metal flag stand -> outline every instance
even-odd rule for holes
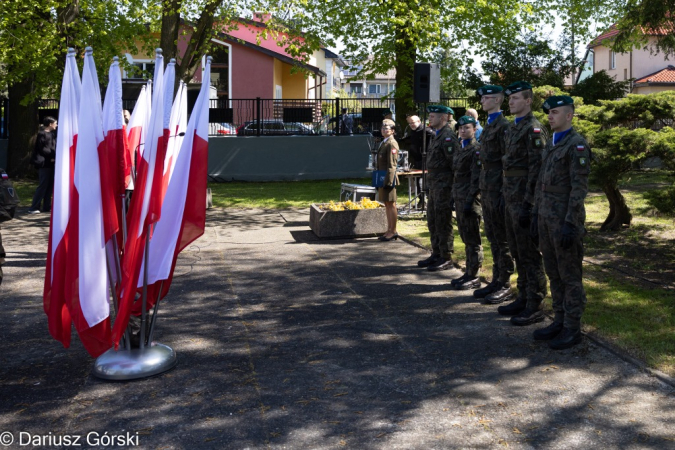
[[[163,286],[162,281],[154,308],[149,332],[146,340],[147,306],[147,296],[149,257],[149,251],[151,228],[149,224],[146,228],[146,238],[144,252],[144,264],[142,298],[142,309],[139,336],[140,334],[139,348],[131,348],[129,328],[125,332],[124,347],[118,350],[112,348],[96,359],[93,370],[93,375],[100,379],[121,381],[145,378],[168,371],[177,365],[177,354],[171,347],[160,343],[152,342],[159,303]],[[111,290],[114,305],[117,309],[117,297],[111,277]],[[119,253],[115,244],[115,254],[116,264],[119,265]],[[123,234],[126,239],[126,228],[123,223]],[[157,49],[156,53],[161,54],[161,49]],[[171,63],[175,63],[175,59],[171,59]],[[112,239],[116,243],[116,237]]]

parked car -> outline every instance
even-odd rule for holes
[[[284,122],[280,120],[262,120],[260,123],[260,131],[261,135],[311,135],[316,134],[312,128],[302,123],[296,122]],[[257,121],[247,121],[236,130],[237,136],[253,136],[257,135]]]
[[[215,129],[212,135],[225,136],[235,136],[237,133],[237,129],[233,124],[229,123],[216,123],[210,125],[215,128]]]

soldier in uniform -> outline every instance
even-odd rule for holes
[[[477,187],[480,174],[480,167],[477,154],[478,144],[475,138],[476,126],[476,120],[470,116],[463,116],[458,119],[458,130],[462,148],[456,152],[453,159],[454,184],[452,188],[457,214],[458,227],[460,236],[465,245],[466,261],[466,272],[460,277],[451,281],[451,286],[458,290],[468,290],[480,287],[480,282],[478,274],[483,262],[483,253],[480,234],[481,208],[480,203],[480,192]]]
[[[503,158],[503,192],[506,204],[506,213],[505,222],[509,247],[516,262],[518,297],[512,304],[498,307],[498,312],[503,315],[510,315],[512,324],[523,326],[543,321],[542,303],[547,291],[546,280],[541,253],[529,234],[530,218],[536,185],[541,165],[541,153],[547,140],[541,124],[532,114],[531,107],[533,96],[531,83],[520,81],[509,85],[505,91],[509,99],[509,109],[516,117],[507,136],[506,154]]]
[[[427,168],[427,186],[429,190],[427,205],[428,210],[427,217],[428,227],[431,237],[432,253],[430,257],[418,262],[418,267],[425,267],[431,271],[445,270],[452,267],[452,261],[451,257],[454,250],[454,239],[452,223],[452,188],[453,176],[452,161],[455,152],[459,150],[459,142],[454,132],[448,125],[448,114],[455,113],[451,108],[441,105],[431,105],[426,108],[429,113],[429,125],[436,131],[427,150],[426,164]]]
[[[552,96],[544,102],[543,109],[548,115],[549,124],[554,133],[543,152],[541,168],[537,183],[530,232],[538,241],[543,258],[545,269],[550,281],[553,308],[555,315],[554,320],[549,326],[535,331],[533,335],[535,340],[550,340],[549,347],[556,350],[568,348],[581,342],[581,319],[587,299],[582,282],[583,237],[585,217],[584,201],[587,194],[591,159],[590,150],[586,140],[572,128],[574,109],[573,99],[568,96]]]
[[[484,303],[491,304],[497,304],[511,298],[510,277],[514,271],[514,263],[507,242],[505,220],[505,201],[502,192],[502,158],[505,152],[506,142],[506,135],[510,125],[500,109],[504,99],[504,95],[502,86],[487,85],[480,88],[475,92],[480,96],[481,106],[488,114],[487,122],[481,135],[479,156],[481,167],[481,171],[479,180],[485,232],[487,238],[490,243],[493,259],[493,270],[491,282],[485,287],[474,291],[474,297],[484,299]]]

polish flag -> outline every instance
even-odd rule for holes
[[[127,142],[130,162],[133,171],[136,171],[136,163],[141,157],[145,142],[146,136],[150,121],[152,98],[152,81],[148,81],[142,88],[130,118],[127,128]],[[134,189],[133,175],[125,177],[125,185],[126,189]]]
[[[162,216],[155,226],[150,242],[148,276],[148,301],[155,302],[160,294],[163,299],[169,290],[178,254],[188,245],[204,233],[205,225],[207,178],[209,115],[209,100],[211,57],[207,57],[202,79],[202,85],[188,124],[184,139],[174,156],[173,170],[170,176],[162,209]]]
[[[81,81],[76,62],[74,49],[69,49],[66,58],[66,64],[62,85],[58,120],[59,126],[56,148],[53,202],[50,224],[47,259],[43,295],[44,310],[47,316],[50,334],[67,348],[70,346],[71,334],[71,317],[66,303],[65,290],[65,274],[67,262],[68,237],[67,233],[70,217],[70,201],[73,179],[73,168],[78,137],[78,113],[80,102]]]
[[[79,130],[76,156],[73,171],[73,186],[70,200],[71,214],[67,234],[68,244],[66,274],[66,299],[73,322],[84,346],[94,358],[111,348],[111,336],[109,312],[108,276],[106,267],[105,226],[101,166],[106,164],[98,155],[106,155],[106,150],[102,124],[100,95],[92,49],[88,47],[85,52],[85,59],[82,80],[82,91],[78,118]]]
[[[176,161],[176,157],[183,141],[187,126],[188,115],[187,108],[187,88],[184,82],[181,81],[174,101],[171,110],[169,125],[169,135],[166,154],[163,171],[162,192],[162,202],[165,196],[170,177],[174,169]]]
[[[164,94],[163,59],[160,48],[156,52],[154,82],[152,97],[152,113],[150,123],[146,135],[145,148],[138,160],[135,188],[128,215],[128,229],[122,271],[122,290],[119,308],[113,330],[113,339],[116,349],[128,323],[136,292],[136,281],[138,280],[143,259],[146,239],[146,232],[149,226],[158,220],[161,212],[161,205],[160,201],[162,173],[167,144],[164,129]]]
[[[99,155],[101,163],[101,180],[103,200],[105,235],[106,243],[120,228],[122,217],[122,203],[125,192],[125,178],[130,172],[130,161],[128,152],[123,113],[121,72],[117,56],[109,68],[109,82],[106,92],[102,117],[103,131],[105,138],[105,153]]]

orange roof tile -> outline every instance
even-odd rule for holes
[[[671,21],[663,24],[663,26],[652,28],[640,27],[643,34],[651,36],[664,36],[675,32],[675,23]],[[604,32],[591,41],[587,47],[590,48],[598,46],[603,44],[603,42],[617,35],[619,31],[616,24],[613,24]]]
[[[646,76],[639,79],[634,82],[634,84],[640,84],[645,83],[649,84],[654,83],[670,83],[675,84],[675,66],[669,64],[669,66],[659,71]]]

